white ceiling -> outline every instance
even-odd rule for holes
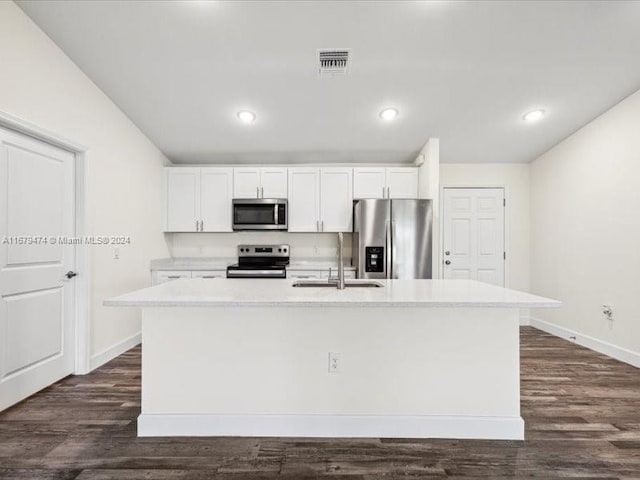
[[[442,162],[528,162],[640,87],[640,2],[322,2],[18,1],[19,5],[174,162],[194,162],[409,162],[429,137],[440,137]],[[317,48],[351,48],[353,58],[349,76],[339,78],[318,78],[316,67]],[[546,108],[546,119],[536,124],[526,124],[520,117],[533,108]],[[397,121],[387,124],[378,119],[380,109],[393,105],[401,111]],[[257,112],[257,120],[251,127],[240,124],[235,113],[244,108]]]

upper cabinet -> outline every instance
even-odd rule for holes
[[[288,177],[288,212],[289,216],[288,223],[288,231],[293,232],[315,232],[319,231],[320,173],[318,168],[298,167],[294,168],[289,168]]]
[[[350,232],[352,228],[352,209],[353,199],[370,198],[385,198],[397,199],[418,197],[418,169],[414,167],[273,167],[166,167],[164,171],[164,193],[163,198],[164,232],[232,232],[232,198],[258,199],[263,198],[288,198],[288,230],[292,232]]]
[[[355,167],[353,170],[353,195],[355,199],[372,198],[388,198],[395,199],[418,198],[418,169],[415,167],[391,167],[387,168],[379,167]]]
[[[350,232],[352,228],[353,196],[353,188],[352,168],[320,168],[320,232]]]
[[[164,206],[164,231],[173,232],[194,232],[199,230],[200,210],[200,168],[164,168],[164,190],[163,194]]]
[[[262,168],[254,167],[233,168],[234,176],[233,198],[287,198],[287,167],[266,167]]]
[[[289,169],[289,199],[288,203],[289,215],[289,232],[347,232],[352,230],[352,215],[353,187],[352,168],[333,167],[327,168],[298,167]]]
[[[353,169],[353,190],[354,198],[358,199],[369,198],[386,198],[386,169],[376,167],[370,168],[358,167]]]
[[[189,168],[179,167],[165,167],[164,172],[164,192],[163,199],[164,223],[164,232],[231,232],[231,205],[233,186],[233,169],[217,167]]]
[[[233,181],[233,168],[209,167],[201,168],[201,215],[200,232],[232,232],[232,203]]]
[[[396,199],[414,199],[418,198],[418,168],[414,167],[395,167],[386,169],[387,198]]]

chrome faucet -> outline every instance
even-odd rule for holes
[[[343,252],[343,233],[338,231],[338,276],[337,289],[344,289],[345,287],[344,275]]]

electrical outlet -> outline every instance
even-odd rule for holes
[[[329,352],[329,364],[328,369],[329,373],[337,373],[341,371],[342,367],[342,354],[338,353]]]
[[[610,305],[605,304],[604,303],[602,312],[606,320],[613,321],[613,307]]]

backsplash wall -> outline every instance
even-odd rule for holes
[[[300,233],[278,232],[236,232],[232,233],[176,233],[164,234],[172,257],[220,257],[233,258],[237,257],[237,246],[241,244],[290,244],[292,260],[315,259],[337,259],[338,238],[336,233]],[[344,256],[346,262],[350,261],[352,236],[349,232],[344,234]]]

